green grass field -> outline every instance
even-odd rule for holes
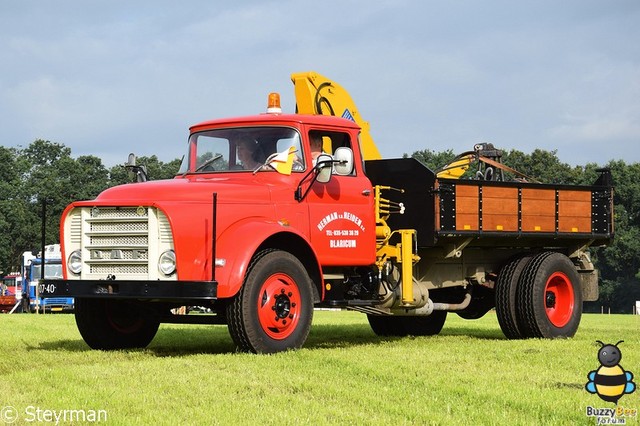
[[[110,352],[91,351],[78,335],[73,315],[0,315],[2,334],[0,341],[0,408],[10,405],[19,416],[15,424],[37,424],[37,409],[60,412],[66,410],[105,410],[108,424],[454,424],[596,424],[596,420],[586,416],[586,407],[614,407],[584,390],[588,372],[599,368],[597,339],[612,344],[621,340],[622,366],[636,375],[635,382],[640,384],[640,316],[585,314],[576,338],[568,340],[506,340],[500,330],[494,312],[480,320],[466,321],[451,313],[441,334],[435,337],[379,338],[372,333],[364,315],[352,312],[316,311],[310,336],[303,350],[272,355],[237,354],[225,326],[163,325],[148,349]],[[640,391],[621,397],[619,406],[640,410]],[[637,424],[638,417],[626,417],[627,424]]]

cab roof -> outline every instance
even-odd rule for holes
[[[216,127],[232,125],[238,125],[242,126],[251,125],[284,125],[288,124],[313,125],[328,127],[336,127],[356,129],[360,129],[360,126],[353,121],[339,117],[333,116],[317,115],[295,114],[265,114],[258,115],[226,118],[210,120],[195,124],[190,127],[190,132],[192,133]]]

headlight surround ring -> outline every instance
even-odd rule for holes
[[[67,266],[69,271],[77,275],[81,273],[82,269],[82,255],[80,250],[74,250],[68,257],[67,262]]]
[[[158,263],[158,268],[160,272],[166,276],[172,275],[176,270],[176,256],[174,250],[166,250],[160,255]]]

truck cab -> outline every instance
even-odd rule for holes
[[[256,326],[277,344],[243,343],[247,333],[245,320],[228,324],[239,345],[254,351],[275,351],[291,347],[291,341],[300,342],[307,336],[314,304],[323,301],[325,290],[323,275],[338,269],[372,265],[376,258],[376,228],[373,186],[364,171],[364,161],[359,150],[359,126],[347,119],[313,115],[269,113],[246,117],[207,121],[191,126],[185,156],[175,179],[123,185],[105,190],[95,200],[74,202],[64,211],[61,223],[65,278],[48,296],[66,294],[76,297],[76,315],[81,333],[91,347],[108,348],[138,344],[156,333],[158,322],[186,320],[169,315],[170,309],[182,305],[209,305],[217,315],[213,321],[226,322],[229,316],[245,316],[244,312],[233,310],[233,300],[245,300],[244,291],[258,286],[266,307],[258,317]],[[251,273],[260,274],[281,262],[285,265],[265,283],[246,286]],[[122,333],[108,324],[144,323],[123,338]],[[323,155],[314,160],[310,142],[312,138],[321,138]],[[234,330],[232,324],[241,324],[241,330]]]

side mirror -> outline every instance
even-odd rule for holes
[[[317,157],[316,162],[316,168],[319,168],[319,171],[316,180],[321,183],[327,183],[331,178],[332,172],[333,160],[331,156],[326,154],[322,154]]]
[[[349,175],[353,173],[354,163],[354,159],[353,152],[350,148],[346,147],[340,147],[335,150],[334,155],[334,165],[335,173],[340,176]]]

